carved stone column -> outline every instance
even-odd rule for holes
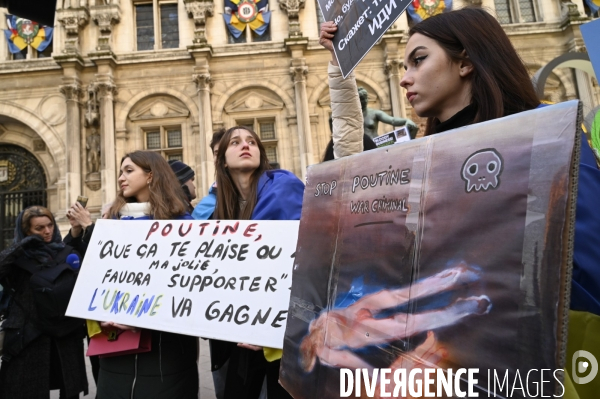
[[[400,83],[403,71],[402,72],[403,65],[399,43],[402,41],[404,35],[403,31],[395,30],[389,30],[382,38],[384,46],[385,62],[385,70],[389,79],[390,94],[392,106],[392,112],[394,117],[406,118],[406,110],[404,96],[400,87]]]
[[[67,207],[71,206],[76,200],[78,195],[82,195],[81,172],[81,127],[80,102],[82,94],[82,89],[78,80],[65,78],[64,83],[59,88],[66,100],[66,111],[67,115],[66,120],[66,157],[66,191]]]
[[[306,177],[306,167],[313,163],[312,144],[312,135],[310,129],[310,119],[306,86],[306,76],[308,73],[308,68],[304,59],[292,59],[290,71],[294,83],[298,130],[298,138],[300,154],[300,164],[302,177],[304,181]]]
[[[98,5],[90,7],[91,15],[92,18],[99,27],[98,43],[96,49],[99,52],[112,52],[111,43],[112,26],[120,21],[120,10],[119,5],[113,2],[115,4]]]
[[[88,22],[90,17],[87,8],[77,8],[75,9],[63,9],[57,10],[57,21],[63,25],[65,32],[65,39],[63,53],[70,55],[76,55],[80,53],[79,42],[79,32]]]
[[[184,0],[184,5],[189,17],[194,19],[195,28],[194,29],[194,35],[193,44],[207,44],[206,29],[206,16],[213,16],[214,8],[213,0]]]
[[[403,66],[403,62],[398,59],[387,59],[385,66],[389,80],[390,92],[392,107],[392,112],[394,117],[406,118],[406,113],[404,97],[400,87],[401,73],[401,69]]]
[[[115,155],[115,132],[114,105],[115,97],[118,93],[116,85],[113,82],[111,77],[104,76],[93,84],[97,90],[100,107],[101,156],[101,161],[102,203],[106,204],[115,200],[117,184],[116,182],[117,170]]]
[[[210,184],[212,184],[215,170],[212,156],[209,145],[212,138],[212,116],[210,98],[211,77],[207,70],[206,72],[194,74],[193,79],[197,86],[199,109],[199,130],[198,151],[196,151],[197,156],[196,163],[201,169],[201,184],[200,191],[207,192]]]
[[[305,0],[278,0],[281,9],[286,12],[288,17],[289,23],[289,38],[302,37],[302,33],[300,27],[299,17],[299,13],[300,9],[304,8],[305,4]]]

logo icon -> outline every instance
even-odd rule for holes
[[[488,148],[476,152],[470,155],[463,164],[461,174],[462,179],[466,182],[466,192],[469,193],[473,191],[486,191],[489,189],[496,189],[500,184],[500,176],[503,170],[503,161],[501,156],[494,148]]]
[[[579,350],[574,353],[572,359],[572,377],[574,382],[578,384],[586,384],[593,380],[596,376],[598,372],[598,362],[594,355],[587,351],[583,350]],[[587,370],[590,370],[586,377],[578,377],[587,372]],[[581,358],[585,358],[587,360],[582,360]]]
[[[244,23],[248,23],[254,21],[258,15],[258,10],[256,4],[252,1],[245,0],[238,4],[238,19]]]

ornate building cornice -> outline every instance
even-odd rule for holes
[[[195,74],[191,77],[195,84],[196,83],[198,90],[206,90],[210,88],[212,84],[211,77],[209,73],[202,73],[200,74]]]
[[[100,81],[93,83],[93,90],[97,91],[99,99],[109,98],[114,99],[118,93],[117,86],[111,81]]]
[[[99,5],[90,7],[91,18],[93,19],[99,28],[98,44],[97,45],[96,50],[102,52],[106,51],[111,52],[111,38],[113,25],[114,25],[120,21],[121,12],[118,4],[108,4],[106,5]]]
[[[57,10],[57,21],[61,23],[65,30],[65,39],[63,53],[68,54],[72,54],[74,55],[79,53],[79,31],[89,22],[90,16],[87,8],[72,8],[68,9],[61,9]]]
[[[300,29],[299,14],[300,9],[303,9],[305,5],[305,0],[278,0],[281,9],[287,13],[289,22],[289,37],[302,37],[302,33]]]
[[[206,29],[206,17],[214,15],[214,5],[212,0],[184,0],[184,5],[189,17],[194,19],[195,28],[194,29],[194,35],[193,44],[207,44]]]
[[[385,71],[387,75],[388,73],[388,77],[396,76],[400,76],[400,72],[402,67],[404,66],[403,61],[402,61],[398,59],[388,59],[385,63]]]
[[[308,67],[305,65],[292,65],[290,68],[290,73],[292,77],[294,83],[305,82],[306,80],[306,76],[308,73]]]
[[[79,102],[82,96],[83,92],[82,88],[79,84],[75,83],[66,84],[59,86],[60,92],[64,95],[67,101],[74,101]]]

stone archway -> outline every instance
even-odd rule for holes
[[[544,89],[548,78],[554,69],[559,68],[572,68],[581,70],[585,72],[590,76],[595,76],[591,62],[588,55],[584,53],[580,53],[570,52],[555,58],[549,62],[535,73],[532,79],[533,84],[539,99],[544,99]]]
[[[0,251],[9,245],[13,239],[16,219],[19,213],[27,207],[34,205],[47,206],[47,183],[45,171],[41,164],[34,155],[22,147],[11,144],[0,144]]]

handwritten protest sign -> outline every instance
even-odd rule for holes
[[[70,316],[102,321],[112,321],[126,325],[277,348],[281,349],[288,308],[293,260],[296,246],[298,221],[195,221],[189,220],[155,221],[150,220],[130,221],[98,220],[67,311]]]
[[[565,363],[566,329],[573,245],[574,207],[577,180],[581,111],[576,100],[485,122],[309,167],[293,275],[293,281],[280,376],[281,385],[296,399],[360,396],[361,377],[379,392],[387,369],[388,394],[398,386],[397,377],[424,368],[449,374],[448,370],[476,370],[477,385],[470,387],[481,397],[521,397],[562,396],[561,377]],[[344,379],[348,368],[356,377],[348,395]],[[429,382],[421,373],[418,378],[423,385]],[[324,196],[323,184],[330,188]],[[409,382],[404,378],[404,393]],[[409,397],[435,396],[422,394]]]
[[[344,78],[346,78],[376,43],[409,5],[412,0],[318,0],[321,10],[326,21],[333,21],[337,24],[338,29],[333,40],[334,51]]]

